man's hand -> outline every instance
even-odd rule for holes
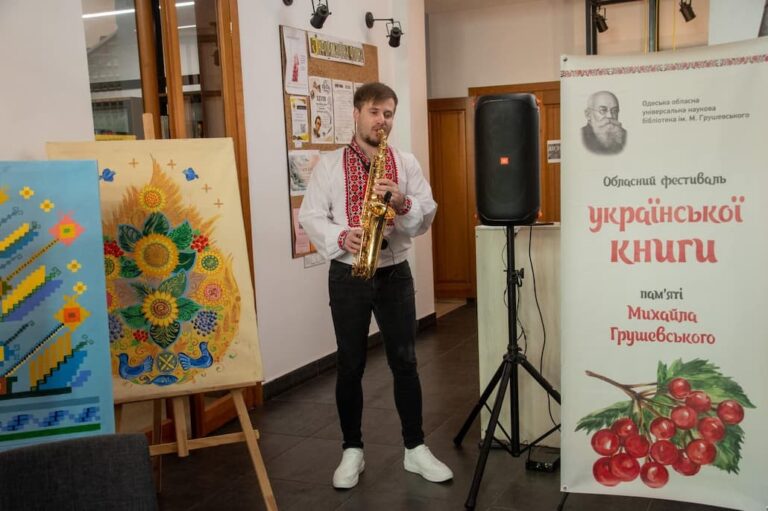
[[[361,246],[362,236],[362,228],[352,228],[347,234],[345,238],[343,248],[348,252],[356,255],[359,251]]]
[[[374,191],[382,200],[387,191],[392,193],[389,204],[397,211],[402,210],[405,205],[405,195],[401,193],[397,184],[391,180],[386,178],[376,179],[374,186]]]

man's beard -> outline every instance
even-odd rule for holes
[[[378,137],[378,133],[379,129],[384,130],[385,134],[387,134],[386,128],[380,128],[375,130],[376,135],[375,136],[368,134],[366,134],[361,137],[364,142],[369,145],[375,147],[379,146],[380,140]]]
[[[593,131],[597,139],[601,145],[607,148],[619,147],[623,146],[625,139],[625,132],[620,122],[609,119],[604,121],[599,125],[593,122],[592,127]]]

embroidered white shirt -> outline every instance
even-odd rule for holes
[[[359,218],[368,178],[367,171],[357,153],[348,146],[322,155],[313,170],[311,178],[299,212],[299,222],[320,254],[327,259],[336,259],[344,263],[353,264],[356,256],[342,249],[344,238],[352,227],[359,227]],[[400,190],[406,197],[406,206],[385,229],[384,237],[388,244],[380,253],[378,263],[379,268],[403,262],[412,243],[411,238],[426,233],[435,217],[437,205],[433,199],[431,189],[415,156],[390,147],[394,169],[388,163],[386,175],[398,184]]]

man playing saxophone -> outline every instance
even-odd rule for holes
[[[413,155],[382,144],[380,129],[387,137],[392,129],[398,98],[389,86],[377,82],[363,85],[355,92],[353,115],[355,122],[355,134],[348,146],[323,155],[315,167],[299,213],[300,223],[322,255],[330,261],[329,280],[330,305],[337,343],[337,372],[336,399],[343,439],[342,461],[332,476],[335,488],[354,488],[364,467],[361,423],[363,406],[362,378],[366,361],[367,341],[371,316],[375,316],[383,339],[388,362],[394,378],[394,396],[401,423],[404,446],[404,468],[434,482],[442,482],[453,478],[451,470],[434,456],[424,444],[422,425],[422,399],[414,346],[417,323],[413,280],[407,259],[412,238],[426,232],[434,219],[437,206],[418,162]],[[394,218],[386,220],[383,247],[378,256],[378,268],[370,279],[356,277],[351,270],[361,246],[362,231],[361,224],[371,162],[381,150],[384,156],[383,176],[374,180],[374,192],[395,211]]]

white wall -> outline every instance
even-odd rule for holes
[[[278,1],[262,2],[242,0],[239,5],[248,158],[259,329],[265,372],[268,381],[335,351],[335,345],[327,294],[327,264],[305,269],[302,259],[291,259],[286,152],[280,54],[279,24],[314,31],[309,24],[311,10],[309,2],[296,2],[289,7]],[[321,31],[334,36],[378,45],[379,79],[393,86],[402,100],[396,118],[392,139],[394,145],[416,153],[427,171],[426,79],[424,61],[424,23],[422,2],[401,0],[362,0],[354,2],[331,2],[331,14]],[[431,244],[429,235],[425,235],[417,242],[412,260],[417,289],[417,316],[421,318],[434,312],[431,267]],[[387,44],[385,25],[379,21],[370,31],[364,24],[365,11],[372,11],[377,18],[395,17],[402,21],[404,33],[400,49],[392,49]],[[403,64],[406,59],[416,61]]]
[[[585,0],[519,0],[503,5],[432,13],[428,16],[429,82],[429,98],[466,96],[468,87],[551,81],[558,80],[561,54],[585,54]],[[601,55],[643,52],[646,35],[646,17],[645,2],[631,2],[607,7],[606,13],[609,30],[598,36],[598,50]],[[661,49],[701,45],[707,43],[708,0],[697,0],[694,5],[698,17],[686,24],[677,10],[677,0],[661,0],[659,27]]]
[[[399,146],[415,154],[425,173],[425,177],[429,180],[430,171],[428,129],[426,57],[425,43],[425,24],[423,0],[394,0],[392,16],[403,24],[405,34],[398,49],[391,49],[386,44],[380,47],[380,51],[386,51],[398,56],[395,60],[395,74],[393,85],[398,92],[399,104],[396,128],[399,135],[396,141]],[[415,280],[417,317],[421,318],[434,312],[434,286],[431,231],[426,235],[416,238],[409,262],[413,270]],[[384,26],[374,26],[376,40],[386,34]],[[448,207],[444,204],[437,207]]]
[[[709,32],[710,44],[718,44],[756,38],[760,27],[764,8],[768,4],[763,0],[740,0],[737,9],[732,0],[711,0],[711,11]]]
[[[0,0],[0,67],[3,71],[0,81],[0,159],[16,160],[25,159],[45,159],[45,141],[93,140],[93,130],[85,44],[82,25],[80,0]]]

